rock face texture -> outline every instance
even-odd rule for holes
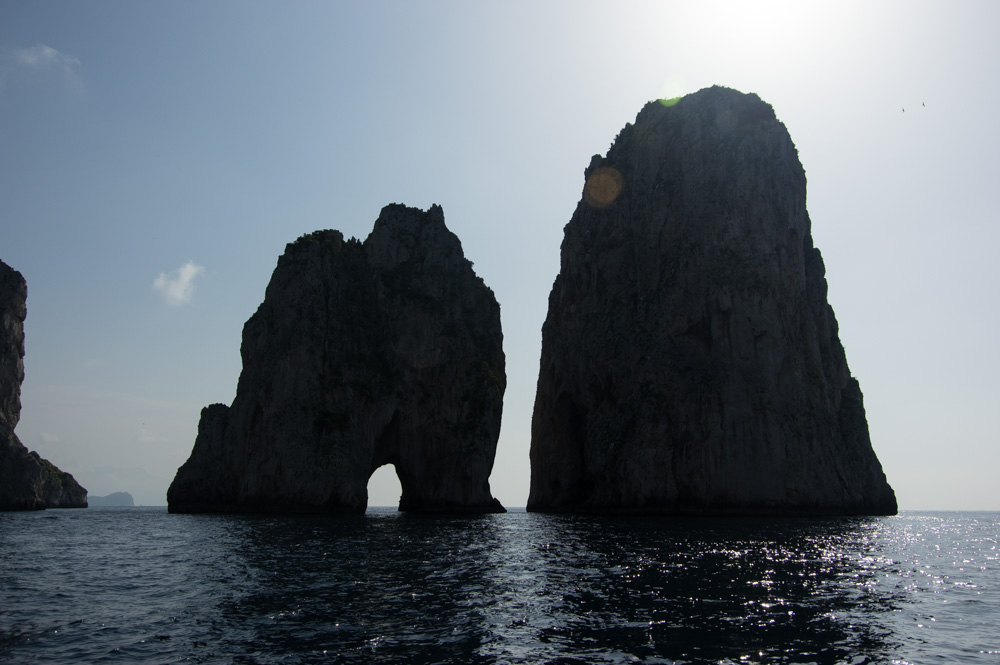
[[[870,442],[861,389],[849,371],[833,311],[828,303],[824,263],[812,240],[806,205],[806,179],[791,139],[769,105],[754,96],[716,86],[668,103],[650,102],[620,134],[604,159],[596,155],[587,170],[583,198],[565,229],[560,271],[550,295],[532,425],[530,511],[696,514],[893,514],[897,503]]]
[[[332,230],[313,232],[288,245],[271,278],[263,303],[244,326],[241,352],[243,368],[232,407],[215,404],[203,409],[192,456],[179,470],[167,494],[172,512],[365,512],[369,477],[380,465],[394,464],[401,486],[400,510],[419,512],[503,512],[503,508],[491,494],[489,483],[500,426],[506,379],[499,311],[497,300],[464,256],[459,239],[447,229],[439,205],[426,212],[396,204],[384,208],[364,244]]]
[[[87,493],[70,474],[63,472],[34,452],[29,452],[14,433],[20,414],[20,391],[24,376],[23,356],[25,351],[23,325],[26,315],[27,286],[22,275],[0,260],[0,510],[34,510],[48,508],[81,508],[87,506]]]

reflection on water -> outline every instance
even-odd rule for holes
[[[54,519],[0,515],[0,662],[78,662],[321,663],[328,662],[527,663],[543,662],[828,663],[900,662],[911,656],[989,656],[993,631],[984,608],[996,610],[997,592],[984,590],[983,575],[996,582],[996,513],[983,525],[921,521],[924,517],[832,520],[600,518],[514,513],[467,517],[421,517],[388,512],[349,517],[184,516],[157,511],[103,511],[53,512]],[[947,631],[962,628],[965,639],[953,644]]]
[[[339,660],[407,660],[418,654],[426,662],[465,662],[471,655],[482,662],[595,661],[626,662],[632,658],[694,661],[843,662],[858,654],[878,655],[891,651],[891,632],[878,619],[900,602],[899,594],[878,583],[890,565],[877,549],[880,520],[789,521],[623,519],[522,514],[455,518],[433,518],[388,514],[346,522],[323,519],[257,519],[229,524],[238,533],[235,550],[248,582],[239,598],[227,599],[218,607],[229,631],[257,643],[260,653],[337,654]]]
[[[831,522],[718,520],[671,521],[566,518],[551,522],[547,540],[535,548],[535,594],[541,600],[535,612],[548,618],[537,634],[540,640],[584,661],[623,660],[625,655],[707,662],[744,661],[840,662],[852,654],[885,652],[886,629],[878,627],[877,615],[892,608],[893,594],[881,594],[874,569],[865,562],[876,555],[871,547],[879,529],[878,522],[856,520]],[[569,567],[558,564],[568,559],[579,563]]]
[[[336,654],[338,661],[396,660],[418,654],[428,661],[463,662],[489,639],[484,602],[493,594],[487,571],[499,546],[498,531],[489,516],[458,519],[411,517],[393,514],[379,517],[264,519],[243,522],[236,526],[241,532],[240,559],[253,583],[246,586],[241,597],[220,604],[220,613],[233,627],[254,625],[251,638],[263,653],[280,654],[296,652],[310,658]]]

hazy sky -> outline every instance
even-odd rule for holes
[[[849,364],[864,393],[873,444],[903,509],[1000,509],[1000,354],[997,349],[1000,231],[997,208],[1000,143],[1000,2],[667,3],[553,2],[60,2],[5,0],[0,5],[0,258],[26,276],[29,294],[20,439],[99,495],[129,490],[138,503],[164,505],[167,485],[191,451],[202,406],[232,400],[240,371],[241,325],[256,310],[283,246],[305,232],[331,227],[364,240],[384,204],[443,205],[447,224],[501,304],[508,384],[492,489],[505,506],[524,506],[528,494],[530,424],[547,298],[558,269],[562,231],[581,195],[584,168],[648,102],[718,84],[761,95],[788,128],[806,170],[813,236],[826,261],[829,290]],[[399,485],[386,466],[370,483],[370,505],[396,505]]]

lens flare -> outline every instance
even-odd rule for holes
[[[598,208],[603,208],[615,201],[621,192],[623,180],[619,171],[613,167],[598,167],[588,178],[584,187],[584,198],[587,203]]]

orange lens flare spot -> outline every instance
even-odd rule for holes
[[[600,208],[605,207],[617,199],[622,190],[623,180],[619,171],[613,167],[599,167],[588,178],[584,187],[584,198],[590,205]]]

